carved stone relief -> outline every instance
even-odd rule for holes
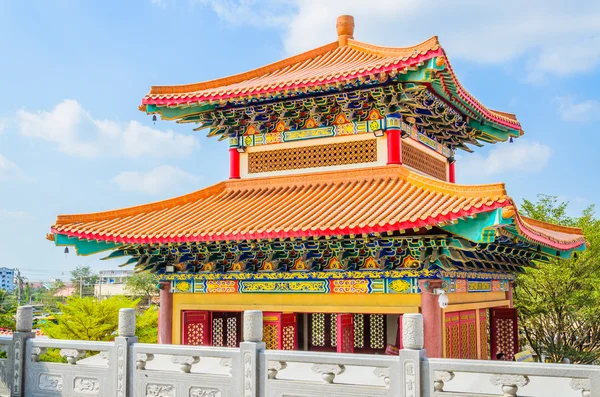
[[[100,388],[100,383],[99,379],[95,378],[75,377],[74,381],[73,390],[78,393],[85,394],[95,395],[99,394]]]
[[[221,397],[221,395],[220,390],[212,388],[192,387],[190,390],[189,397]]]
[[[176,397],[175,389],[175,385],[158,384],[150,383],[146,387],[146,397]]]
[[[51,391],[62,391],[63,387],[63,381],[61,375],[44,374],[40,374],[38,381],[38,389],[42,390]]]

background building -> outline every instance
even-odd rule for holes
[[[95,297],[100,298],[104,298],[116,295],[125,295],[125,283],[127,278],[133,274],[133,270],[102,270],[98,272],[99,278],[98,284],[95,285],[94,292]]]
[[[15,279],[15,275],[16,269],[13,269],[5,267],[0,267],[0,289],[12,292],[16,287]]]

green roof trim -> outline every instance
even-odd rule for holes
[[[106,242],[91,240],[82,240],[78,238],[69,236],[62,234],[55,234],[54,241],[56,246],[70,246],[74,247],[77,255],[82,256],[87,256],[114,249],[122,245],[121,243]]]

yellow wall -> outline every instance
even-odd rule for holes
[[[356,313],[387,313],[394,314],[419,312],[421,299],[419,294],[368,294],[362,295],[340,294],[221,294],[191,294],[175,293],[173,297],[173,344],[179,344],[181,339],[181,311],[188,310],[236,311],[257,309],[265,311],[288,312]]]

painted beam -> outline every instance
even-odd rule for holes
[[[81,240],[77,238],[68,236],[61,234],[56,234],[55,237],[55,242],[54,240],[56,246],[73,246],[78,256],[86,256],[114,249],[122,245],[123,244],[117,243],[97,241]]]

